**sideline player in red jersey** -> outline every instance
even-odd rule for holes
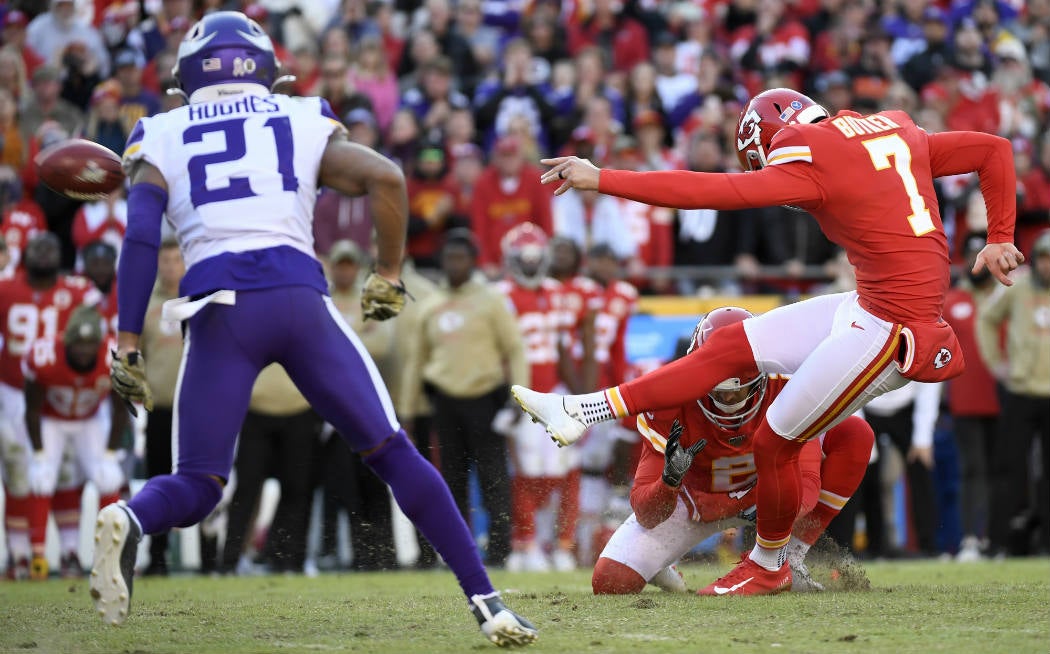
[[[817,297],[781,308],[722,330],[694,353],[645,376],[605,391],[578,396],[542,394],[519,387],[512,389],[521,406],[562,445],[576,441],[588,425],[646,411],[672,408],[710,391],[717,383],[749,365],[764,373],[794,375],[756,430],[754,451],[760,481],[757,488],[757,545],[732,572],[700,592],[713,595],[715,587],[736,588],[731,594],[767,594],[781,591],[791,581],[784,551],[801,502],[800,451],[805,442],[832,427],[877,396],[913,380],[940,381],[959,375],[964,365],[954,333],[940,317],[949,280],[948,248],[933,189],[933,177],[977,171],[988,214],[988,239],[975,264],[975,271],[987,267],[1002,284],[1012,284],[1007,275],[1024,260],[1013,243],[1016,180],[1009,140],[977,132],[926,133],[901,111],[887,111],[865,116],[846,110],[832,116],[808,97],[787,89],[774,89],[755,96],[742,110],[738,125],[738,157],[749,174],[698,173],[687,171],[603,171],[576,156],[548,160],[543,182],[561,182],[556,194],[576,187],[665,206],[727,210],[787,204],[811,212],[828,238],[844,248],[856,271],[858,289],[854,292]]]
[[[588,392],[598,389],[598,368],[595,356],[595,325],[597,311],[601,303],[599,296],[600,288],[596,282],[580,273],[583,255],[578,245],[572,240],[563,236],[553,236],[548,243],[551,257],[549,275],[562,284],[562,304],[567,316],[566,336],[573,366],[572,378],[564,380],[573,392]]]
[[[127,424],[127,413],[119,401],[112,404],[113,411],[102,410],[102,402],[111,394],[109,349],[104,338],[103,316],[93,307],[83,305],[73,312],[63,335],[36,340],[28,348],[22,366],[25,377],[26,428],[34,451],[29,472],[29,483],[32,491],[29,508],[29,529],[34,558],[43,556],[46,537],[47,518],[52,509],[52,499],[60,482],[59,473],[65,450],[73,450],[77,469],[72,477],[62,482],[62,491],[74,491],[78,500],[84,480],[91,480],[99,491],[99,508],[118,501],[124,477],[119,461],[121,439]],[[62,573],[64,577],[78,577],[83,573],[78,556],[79,509],[73,529],[60,529]],[[61,522],[56,508],[56,522]]]
[[[585,566],[593,563],[602,544],[610,534],[605,516],[611,513],[618,499],[613,480],[631,474],[628,470],[617,474],[630,459],[630,449],[638,444],[633,420],[620,423],[607,423],[594,426],[577,447],[581,452],[580,515],[578,531],[578,557]],[[623,262],[608,244],[600,243],[592,246],[587,253],[587,271],[597,286],[595,328],[595,358],[597,366],[597,389],[613,386],[626,380],[628,371],[626,352],[626,331],[629,318],[636,310],[638,292],[633,285],[621,279],[624,273]]]
[[[753,454],[753,435],[767,409],[787,384],[786,376],[758,374],[751,379],[727,378],[705,396],[676,408],[637,416],[637,427],[645,443],[631,490],[632,515],[616,531],[601,554],[593,572],[592,587],[595,594],[640,593],[647,581],[667,590],[685,591],[685,582],[671,565],[710,535],[754,519],[755,494],[751,492],[757,478]],[[788,563],[792,571],[792,591],[818,591],[824,588],[810,576],[804,561],[809,549],[850,498],[864,476],[874,441],[873,429],[861,418],[853,416],[804,445],[800,454],[803,489],[802,507],[788,547]],[[688,351],[696,350],[715,331],[753,316],[745,309],[724,306],[707,314],[696,326]]]
[[[30,343],[37,339],[54,337],[63,331],[73,310],[79,305],[94,302],[96,293],[87,280],[80,277],[59,275],[61,247],[56,235],[45,232],[30,238],[23,253],[23,268],[12,279],[0,281],[0,335],[4,341],[0,352],[0,462],[5,467],[3,475],[6,495],[5,516],[10,564],[8,576],[14,578],[46,578],[48,570],[46,558],[35,556],[30,564],[31,549],[29,540],[28,505],[30,492],[27,473],[30,466],[31,447],[25,425],[25,407],[21,361]],[[79,508],[79,493],[75,502]]]
[[[507,560],[507,570],[541,572],[554,568],[562,571],[575,569],[574,549],[580,484],[579,451],[567,451],[540,437],[542,429],[526,420],[517,420],[505,429],[514,470],[511,486],[512,507],[511,518],[512,551]],[[564,379],[571,374],[571,362],[564,333],[568,325],[567,314],[562,303],[565,298],[563,284],[547,275],[550,259],[547,235],[534,223],[523,223],[512,228],[502,239],[503,265],[507,276],[495,284],[514,314],[524,345],[532,385],[548,392],[565,389]],[[536,539],[536,512],[543,508],[556,491],[559,497],[556,525],[556,543],[549,561]],[[521,418],[521,414],[515,411],[510,414],[515,418]]]

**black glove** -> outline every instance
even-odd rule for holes
[[[706,439],[702,439],[686,449],[682,449],[680,445],[680,438],[683,432],[683,428],[679,420],[674,420],[665,448],[665,463],[662,476],[663,481],[668,485],[676,488],[680,486],[685,475],[692,464],[695,456],[707,445]]]

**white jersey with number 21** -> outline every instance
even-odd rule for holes
[[[269,94],[260,88],[260,95],[244,94],[223,101],[195,103],[139,120],[129,140],[124,156],[125,168],[142,159],[156,167],[167,181],[169,202],[165,212],[176,233],[188,267],[215,255],[289,245],[313,257],[312,220],[321,158],[332,132],[342,128],[340,123],[322,114],[322,100],[316,97],[298,98]]]

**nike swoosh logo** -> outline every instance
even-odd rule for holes
[[[728,588],[724,588],[719,586],[714,586],[713,590],[716,594],[721,595],[727,594],[737,590],[741,588],[754,579],[754,577],[751,577],[740,582]]]
[[[864,327],[863,327],[859,325],[854,321],[851,324],[851,328],[855,328],[857,329],[864,330]]]

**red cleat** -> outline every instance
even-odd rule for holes
[[[792,583],[792,576],[790,567],[786,562],[778,571],[770,571],[752,561],[748,555],[744,556],[734,569],[721,578],[704,588],[699,590],[697,594],[702,596],[745,595],[771,595],[790,590]]]

